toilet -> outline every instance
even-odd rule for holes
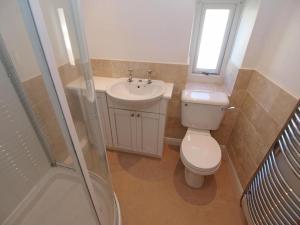
[[[229,104],[228,96],[224,92],[216,91],[190,90],[186,89],[182,92],[181,101],[181,119],[182,125],[188,128],[188,129],[182,142],[180,152],[180,158],[185,167],[185,178],[187,185],[193,188],[198,188],[202,187],[206,176],[214,174],[218,169],[220,167],[222,154],[220,146],[215,139],[211,136],[210,131],[218,129],[219,127],[225,111]]]

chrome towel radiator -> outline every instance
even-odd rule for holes
[[[282,130],[261,164],[244,190],[241,200],[241,204],[247,220],[248,224],[257,225],[300,225],[300,101],[296,107],[285,126]]]

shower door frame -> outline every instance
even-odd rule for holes
[[[43,13],[40,5],[39,0],[28,0],[28,6],[31,12],[35,25],[36,30],[39,37],[40,42],[49,71],[57,96],[64,118],[68,130],[73,144],[74,154],[70,153],[73,157],[78,163],[79,168],[92,204],[94,210],[98,220],[99,224],[102,225],[101,220],[101,211],[99,206],[97,200],[95,192],[83,154],[81,148],[80,143],[74,124],[73,120],[64,91],[63,85],[60,78],[59,72],[56,65],[53,48],[51,44],[49,36],[43,16]],[[88,65],[89,61],[86,43],[84,39],[83,35],[80,35],[81,49],[80,53],[81,59],[84,59]],[[78,9],[80,4],[78,0],[72,0],[72,10]],[[91,79],[90,87],[95,92],[93,83]],[[82,28],[82,23],[78,25]],[[77,22],[81,22],[77,18]]]

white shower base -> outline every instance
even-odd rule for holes
[[[83,225],[98,225],[97,219],[92,209],[84,189],[84,185],[73,170],[60,167],[52,167],[49,171],[43,178],[31,191],[27,196],[2,225]],[[117,199],[114,205],[105,190],[105,185],[101,184],[101,178],[91,175],[93,184],[100,208],[101,208],[101,221],[103,225],[120,224],[120,214]],[[112,213],[116,214],[116,218],[110,214]],[[113,217],[115,221],[111,221]]]

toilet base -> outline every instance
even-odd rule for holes
[[[204,182],[204,180],[205,180],[203,175],[200,175],[195,173],[191,171],[187,168],[185,166],[185,180],[188,185],[189,186],[193,188],[199,188],[203,186]]]

